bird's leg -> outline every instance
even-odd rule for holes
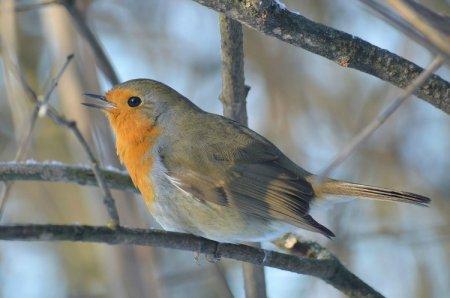
[[[198,266],[199,264],[200,266],[200,260],[199,262],[201,252],[199,251],[201,250],[198,250],[195,252],[194,259]]]
[[[216,263],[220,261],[221,260],[221,256],[219,251],[219,247],[220,243],[219,242],[215,242],[214,251],[212,254],[206,254],[205,257],[206,260],[211,263]]]
[[[198,246],[198,248],[195,252],[194,259],[198,266],[199,264],[200,266],[200,256],[203,250],[203,244],[201,241]]]
[[[219,251],[220,247],[219,248],[220,243],[218,242],[214,242],[214,246],[213,253],[205,253],[205,258],[208,262],[212,263],[216,263],[220,261],[221,259],[221,255]],[[205,243],[201,242],[199,244],[198,250],[195,251],[194,259],[199,266],[200,264],[200,254],[205,252],[206,248],[205,246],[204,248]]]

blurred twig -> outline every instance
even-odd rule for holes
[[[415,64],[397,55],[382,49],[349,34],[312,21],[279,5],[277,1],[272,0],[254,1],[214,0],[194,0],[194,1],[226,15],[258,31],[322,56],[335,62],[344,67],[353,68],[372,75],[401,88],[405,88],[423,69]],[[449,95],[450,83],[433,74],[416,92],[417,96],[427,101],[445,112],[450,114],[450,100]]]
[[[223,107],[223,115],[244,125],[248,125],[248,119],[246,105],[246,97],[250,87],[245,85],[244,68],[243,38],[242,25],[238,22],[222,14],[219,17],[221,40],[222,79],[222,91],[220,97]],[[264,271],[264,267],[247,264],[243,264],[243,269],[245,292],[247,298],[263,298],[267,297]]]
[[[42,8],[48,5],[57,4],[58,2],[58,0],[49,0],[47,1],[43,1],[36,3],[26,4],[18,5],[15,7],[15,11],[18,12],[24,12],[36,9]]]
[[[422,35],[415,30],[401,18],[390,9],[386,6],[381,4],[379,1],[375,0],[358,0],[363,3],[375,11],[386,21],[393,26],[397,27],[400,30],[405,34],[419,43],[423,46],[432,49],[430,50],[438,51],[430,42],[427,37]]]
[[[344,148],[317,177],[317,181],[320,182],[324,179],[329,176],[330,173],[356,150],[359,145],[363,142],[378,128],[400,107],[402,103],[412,95],[416,89],[420,87],[426,80],[429,77],[446,61],[442,56],[438,56],[433,61],[418,77],[414,79],[408,87],[404,89],[402,93],[397,97],[391,105],[390,105],[352,139]]]
[[[408,11],[413,11],[416,18],[412,23],[398,15],[399,9],[393,9],[390,7],[382,4],[376,0],[359,0],[382,16],[387,22],[396,27],[405,34],[433,52],[437,52],[444,56],[448,60],[450,57],[448,50],[450,46],[444,44],[449,44],[450,24],[450,18],[438,14],[428,9],[415,1],[407,0],[409,7]],[[418,30],[419,28],[425,26],[433,34],[424,34],[423,30]],[[439,39],[437,43],[434,40]],[[402,5],[406,5],[406,3],[402,3]]]
[[[46,112],[45,110],[53,92],[57,85],[59,80],[72,59],[74,55],[69,55],[66,61],[63,66],[60,70],[55,78],[53,79],[52,84],[48,91],[46,92],[44,100],[41,102],[37,101],[34,109],[31,116],[28,129],[20,143],[14,159],[15,162],[23,160],[25,158],[25,154],[28,149],[37,120],[39,115]],[[4,212],[9,196],[10,191],[12,187],[12,183],[5,183],[0,197],[0,220],[2,219]]]
[[[107,209],[109,215],[112,221],[112,226],[117,227],[119,224],[119,219],[118,212],[110,191],[105,182],[98,162],[89,146],[79,130],[75,121],[68,120],[57,112],[52,106],[47,103],[46,102],[43,109],[43,103],[38,98],[36,94],[29,85],[21,73],[10,64],[12,70],[27,92],[30,98],[39,110],[43,111],[54,123],[60,126],[65,127],[71,131],[78,141],[87,155],[91,163],[91,167],[94,173],[96,179],[103,193],[103,201]],[[56,86],[58,82],[54,82],[49,90],[53,90]]]
[[[443,15],[433,11],[432,10],[417,2],[412,0],[405,0],[406,3],[410,6],[418,13],[423,17],[432,25],[443,33],[449,35],[450,33],[450,17],[447,15]]]
[[[392,7],[409,23],[417,30],[429,39],[439,50],[445,54],[446,58],[450,57],[450,40],[449,36],[443,35],[436,27],[432,25],[421,16],[416,9],[423,7],[419,6],[415,6],[415,8],[409,5],[405,2],[401,0],[387,0],[391,7]],[[444,29],[448,29],[448,27]]]
[[[72,0],[58,0],[58,2],[65,7],[68,12],[71,16],[75,26],[80,35],[84,38],[90,46],[94,53],[97,62],[99,67],[112,85],[115,85],[119,83],[119,80],[116,73],[103,48],[98,40],[92,31],[87,24],[85,19],[80,11],[76,6],[76,1]]]
[[[101,226],[41,225],[28,224],[22,225],[0,226],[0,239],[4,240],[41,241],[67,241],[99,243],[155,246],[197,252],[209,255],[214,255],[262,266],[271,267],[293,272],[317,277],[325,281],[350,297],[383,297],[383,296],[350,272],[332,255],[323,254],[315,258],[307,258],[294,256],[244,245],[240,245],[221,243],[192,235],[154,230],[135,229],[122,227],[115,229]]]

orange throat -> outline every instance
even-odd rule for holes
[[[140,191],[148,208],[152,207],[154,200],[154,190],[150,176],[154,161],[152,154],[152,149],[160,132],[158,128],[150,120],[142,118],[138,119],[127,117],[121,117],[121,115],[109,115],[112,126],[116,134],[116,143],[117,153],[121,161],[126,167],[134,184]]]

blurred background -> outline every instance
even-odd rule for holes
[[[300,237],[317,241],[331,250],[358,276],[388,297],[448,297],[450,289],[450,118],[443,112],[416,98],[412,98],[332,175],[336,178],[419,193],[433,199],[430,208],[366,201],[354,201],[316,207],[313,216],[334,231],[337,237],[332,241],[299,230]],[[385,82],[355,70],[343,68],[328,60],[244,27],[246,83],[252,88],[248,96],[249,126],[272,141],[294,161],[313,172],[320,171],[346,143],[399,93],[399,89]],[[196,263],[193,253],[158,248],[69,243],[26,243],[1,241],[0,246],[0,297],[195,297],[243,297],[242,267],[239,262],[226,260],[213,265],[202,258]],[[77,1],[87,21],[101,42],[121,81],[137,78],[152,78],[170,85],[207,111],[221,113],[221,104],[218,99],[221,89],[220,39],[217,13],[189,0],[139,0]],[[102,114],[81,107],[82,92],[104,93],[111,86],[95,65],[92,50],[76,30],[67,11],[57,4],[13,14],[11,6],[37,2],[1,0],[0,31],[1,40],[0,81],[0,161],[14,160],[20,138],[26,130],[33,107],[5,62],[7,58],[17,65],[38,94],[43,94],[68,54],[75,53],[75,58],[65,73],[50,102],[68,118],[76,120],[104,165],[118,167],[112,135]],[[2,223],[66,223],[105,224],[108,218],[98,189],[57,183],[17,182],[13,186]],[[311,19],[355,35],[400,55],[424,67],[432,60],[430,53],[375,16],[357,1],[337,0],[284,0],[288,7]],[[41,161],[54,160],[68,163],[87,164],[86,155],[71,134],[46,118],[39,118],[27,158]],[[341,297],[342,293],[320,280],[266,267],[268,297]],[[138,227],[157,227],[138,196],[114,191],[123,224]],[[437,12],[450,13],[450,6],[447,0],[419,1]],[[450,81],[449,67],[442,67],[438,74]]]

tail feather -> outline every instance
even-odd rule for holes
[[[408,192],[399,191],[383,188],[347,182],[332,180],[330,179],[318,185],[314,189],[317,194],[326,194],[342,196],[352,196],[360,198],[365,198],[384,201],[392,201],[408,203],[424,206],[428,206],[431,201],[430,198],[416,194]]]
[[[336,236],[335,235],[331,230],[330,230],[316,221],[310,215],[306,215],[302,217],[306,224],[302,226],[301,227],[307,230],[314,231],[312,232],[317,232],[325,236],[330,239]]]

